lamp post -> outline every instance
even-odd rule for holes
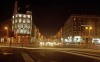
[[[8,27],[5,27],[5,28],[7,31],[7,39],[9,36],[8,31]]]
[[[8,42],[9,35],[8,31],[8,27],[3,28],[7,30],[7,40]],[[10,40],[10,45],[9,45],[11,48],[11,42]]]
[[[88,30],[88,34],[90,46],[92,43],[93,42],[89,39],[91,39],[90,30],[92,30],[92,27],[90,26],[85,27],[86,30]]]
[[[85,27],[85,30],[88,30],[88,40],[89,38],[88,42],[91,46],[92,43],[92,41],[91,39],[90,41],[91,37],[90,33],[92,29],[93,29],[91,25],[80,25]],[[86,39],[86,41],[87,41],[87,40]],[[85,45],[86,45],[86,44],[85,43]],[[88,45],[87,44],[87,46],[88,46]]]

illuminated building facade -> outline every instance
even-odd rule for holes
[[[12,18],[12,30],[14,33],[15,38],[16,36],[16,40],[13,42],[22,43],[31,43],[32,41],[32,36],[33,38],[32,34],[33,36],[32,30],[33,32],[32,27],[32,12],[30,11],[25,11],[27,12],[23,14],[18,12],[18,6],[17,8],[18,4],[17,6],[18,2],[16,0],[14,10]]]
[[[65,42],[79,44],[81,44],[84,43],[82,44],[86,43],[84,44],[94,43],[92,42],[96,43],[100,43],[100,24],[99,26],[100,22],[100,17],[99,16],[87,15],[71,15],[68,19],[67,21],[66,19],[66,21],[63,28],[63,37],[65,41]]]
[[[27,13],[25,14],[15,14],[15,16],[13,16],[12,21],[12,30],[13,30],[18,42],[20,43],[21,42],[27,42],[31,41],[32,29],[32,17],[31,12],[27,11]]]

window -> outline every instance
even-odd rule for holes
[[[28,35],[30,33],[28,29],[27,32]]]
[[[18,17],[17,13],[16,16],[17,17]]]
[[[76,22],[74,22],[74,25],[76,25]]]
[[[26,34],[26,31],[25,28],[23,33]]]
[[[78,27],[74,26],[74,30],[77,30],[77,28]]]
[[[14,16],[11,17],[14,19]]]
[[[21,28],[20,33],[23,33],[23,30]]]
[[[21,23],[22,19],[21,21],[21,17],[19,20],[19,23]]]
[[[76,19],[77,18],[74,18],[74,22]]]
[[[84,25],[87,23],[83,22],[83,26]]]
[[[22,17],[21,13],[20,15],[19,13],[19,17]]]
[[[79,26],[79,30],[81,30],[81,26]]]
[[[13,19],[12,24],[14,24],[14,20]]]
[[[74,35],[77,35],[77,31],[74,31]]]
[[[20,24],[20,27],[23,28],[23,24]]]
[[[81,25],[81,22],[79,22],[79,25]]]
[[[23,19],[23,23],[25,23],[25,19]]]
[[[29,19],[30,17],[30,15],[26,15],[28,16]]]
[[[15,19],[15,23],[17,23],[17,19]]]
[[[26,15],[23,15],[24,18],[26,18]]]
[[[30,21],[31,20],[27,19],[27,23],[30,23]]]
[[[16,33],[19,33],[19,29],[17,29]]]

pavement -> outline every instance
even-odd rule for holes
[[[10,47],[12,48],[6,47],[1,47],[0,50],[0,62],[100,62],[100,50],[96,49],[89,49],[75,48],[36,48],[22,47],[24,48],[20,47],[19,48],[17,47]]]

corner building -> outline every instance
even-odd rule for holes
[[[14,32],[15,37],[16,35],[16,42],[21,43],[31,43],[32,33],[32,17],[31,13],[33,13],[29,11],[28,10],[26,14],[14,14],[12,18],[12,29]]]
[[[71,15],[68,19],[67,21],[66,19],[66,21],[63,28],[63,37],[65,40],[64,41],[70,44],[70,43],[75,44],[89,44],[96,43],[96,44],[100,43],[100,17],[99,16],[89,15]]]

